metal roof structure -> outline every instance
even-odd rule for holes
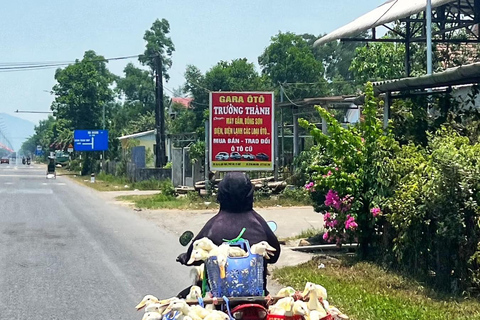
[[[291,101],[279,103],[275,106],[282,108],[289,107],[305,107],[322,104],[334,104],[332,105],[339,104],[351,103],[357,97],[353,95],[343,95],[341,96],[330,96],[322,97],[306,98],[302,100],[289,102]]]
[[[133,134],[122,136],[117,139],[122,140],[133,138],[137,138],[149,135],[151,135],[155,134],[155,130],[148,130],[150,131],[146,131]]]
[[[374,90],[377,94],[389,92],[424,89],[430,89],[444,87],[448,87],[465,84],[480,83],[480,63],[472,63],[474,64],[464,65],[457,67],[448,69],[444,71],[430,75],[426,75],[422,76],[375,82],[373,84]]]
[[[410,58],[410,44],[417,42],[426,42],[427,38],[426,33],[427,19],[425,14],[427,0],[389,0],[380,6],[342,27],[317,40],[314,45],[318,46],[334,40],[364,42],[392,42],[405,44],[405,76],[410,76],[411,65]],[[479,29],[480,19],[480,0],[431,0],[432,6],[432,21],[434,28],[432,39],[432,43],[480,43]],[[386,28],[395,36],[387,38],[377,38],[376,29],[381,26]],[[461,29],[465,30],[467,37],[458,37],[455,32]],[[371,30],[371,34],[367,37],[360,37],[360,33]],[[402,28],[393,28],[389,23],[399,22]]]
[[[384,26],[395,21],[408,22],[423,22],[424,18],[410,18],[414,15],[425,11],[426,7],[426,0],[388,0],[383,4],[353,21],[339,28],[317,40],[314,45],[320,45],[335,40],[349,40],[348,37],[357,35],[363,32],[380,26]],[[457,29],[473,25],[479,22],[478,14],[480,9],[480,2],[477,0],[432,0],[432,8],[435,9],[434,13],[433,22],[439,24],[440,30],[436,33],[441,34],[449,31],[453,31],[452,27],[447,30],[441,28],[443,24],[461,22],[453,28]],[[375,38],[375,31],[373,31],[373,37],[369,39],[354,38],[355,41],[382,40]],[[421,38],[411,39],[419,41],[425,39],[424,34]],[[389,30],[391,27],[386,26]]]

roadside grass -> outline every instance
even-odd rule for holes
[[[160,180],[156,180],[152,179],[133,183],[129,181],[124,177],[118,177],[102,173],[96,175],[95,179],[95,183],[90,183],[90,176],[82,176],[76,175],[76,176],[69,171],[63,170],[61,174],[68,175],[73,179],[80,183],[93,188],[99,191],[109,191],[132,190],[160,190],[162,187],[164,182]]]
[[[218,208],[219,206],[214,197],[202,197],[194,192],[190,192],[186,196],[178,197],[166,196],[160,193],[152,195],[143,195],[121,196],[117,197],[118,200],[134,203],[136,207],[148,209],[189,209],[193,210],[210,209]],[[254,203],[254,206],[260,208],[265,207],[286,206],[302,206],[306,205],[305,202],[298,201],[279,196],[280,197],[262,198],[257,198]]]
[[[320,284],[327,289],[329,303],[338,308],[352,319],[363,320],[371,319],[394,320],[400,319],[405,320],[447,320],[480,319],[480,301],[476,299],[468,299],[464,297],[456,297],[444,296],[426,288],[420,283],[390,271],[386,271],[373,263],[363,262],[349,262],[346,257],[341,263],[331,263],[317,259],[305,264],[295,267],[285,267],[274,271],[274,278],[284,285],[292,286],[299,290],[303,290],[304,286],[307,281]],[[318,269],[319,263],[325,263],[325,268]]]
[[[82,184],[92,188],[99,191],[113,191],[128,190],[132,190],[136,188],[125,179],[114,177],[116,179],[111,179],[109,175],[100,174],[95,177],[95,183],[90,183],[90,178],[92,177],[88,176],[72,175],[71,172],[65,171],[67,173],[64,175],[69,175],[70,178]]]
[[[208,199],[202,199],[201,201],[198,199],[192,200],[192,196],[187,195],[186,197],[174,197],[165,195],[161,193],[151,195],[143,195],[121,196],[117,197],[116,199],[133,203],[135,207],[149,209],[187,209],[194,210],[209,209],[218,208],[218,204],[214,200]]]

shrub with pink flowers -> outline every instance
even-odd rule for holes
[[[367,85],[365,106],[363,110],[363,120],[358,125],[345,128],[324,108],[316,107],[322,118],[326,120],[328,127],[328,134],[324,134],[321,129],[305,120],[300,120],[300,125],[309,130],[311,134],[317,143],[316,154],[310,167],[312,173],[310,182],[304,187],[310,192],[316,211],[324,213],[326,235],[325,239],[340,244],[354,241],[358,241],[361,247],[359,251],[362,256],[366,256],[376,244],[379,227],[379,207],[383,204],[385,195],[393,192],[390,187],[390,182],[383,165],[384,159],[390,159],[398,145],[390,134],[386,134],[382,127],[382,123],[376,118],[378,103],[374,98],[372,85]]]

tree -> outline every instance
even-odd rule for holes
[[[106,68],[106,61],[103,57],[98,55],[93,51],[87,51],[84,55],[83,59],[62,69],[58,69],[55,74],[56,83],[52,90],[55,95],[55,99],[51,107],[57,119],[63,119],[69,122],[71,130],[78,129],[83,129],[102,128],[103,114],[103,108],[113,100],[113,90],[111,89],[115,76]]]
[[[203,124],[206,119],[206,112],[209,107],[209,91],[259,91],[268,89],[268,83],[265,78],[261,77],[257,72],[253,63],[248,62],[246,58],[241,59],[236,59],[229,62],[225,61],[221,61],[214,66],[203,75],[197,67],[191,65],[187,66],[185,74],[186,82],[185,87],[185,91],[190,93],[194,97],[193,105],[193,109],[196,119],[196,127],[203,128]]]
[[[172,64],[171,56],[175,50],[174,44],[168,35],[170,32],[170,27],[169,22],[165,19],[159,20],[157,19],[152,25],[150,29],[146,31],[143,38],[146,42],[146,48],[144,54],[139,57],[139,60],[142,64],[147,65],[153,70],[155,69],[154,57],[159,54],[162,60],[162,69],[164,78],[168,81],[170,77],[167,72],[170,68]]]
[[[353,94],[357,91],[359,84],[355,80],[354,75],[350,68],[352,61],[355,56],[356,48],[363,46],[363,43],[357,42],[352,42],[332,41],[320,46],[313,47],[314,42],[322,36],[315,36],[311,34],[303,34],[302,36],[312,48],[313,54],[318,61],[321,61],[324,67],[324,77],[329,83],[329,90],[332,95]]]
[[[172,103],[172,109],[175,113],[175,118],[168,118],[167,124],[168,132],[172,134],[186,133],[191,132],[195,132],[197,128],[196,125],[196,118],[195,114],[193,110],[188,108],[181,104],[177,103]]]
[[[124,69],[125,77],[117,79],[117,91],[124,95],[126,103],[139,107],[138,108],[137,112],[142,113],[149,111],[153,111],[155,107],[155,83],[152,74],[148,71],[136,67],[130,62]]]
[[[266,75],[273,84],[285,83],[298,84],[289,86],[289,93],[292,98],[298,99],[322,95],[325,95],[327,91],[324,76],[324,69],[322,63],[316,59],[311,48],[302,36],[291,33],[280,33],[271,38],[271,43],[257,60],[262,68],[262,74]]]
[[[352,62],[350,69],[353,73],[356,80],[364,83],[368,81],[374,81],[400,78],[405,76],[405,67],[404,63],[405,57],[405,47],[403,44],[389,43],[374,43],[356,49],[355,57]]]

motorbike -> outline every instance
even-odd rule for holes
[[[31,164],[31,160],[29,159],[27,159],[26,162],[27,165],[30,165]]]
[[[204,298],[201,302],[204,304],[215,304],[223,311],[227,313],[232,320],[265,320],[269,318],[268,309],[268,305],[277,301],[280,298],[272,297],[256,296],[234,297],[224,297],[222,298]],[[193,231],[186,231],[180,236],[179,241],[182,246],[188,246],[194,237]],[[276,232],[277,224],[273,221],[268,221],[267,223],[272,231]],[[189,302],[189,304],[197,304],[194,302]],[[299,320],[302,318],[298,318],[294,320]]]
[[[25,165],[26,163],[26,162],[25,158],[22,158],[22,164]]]

